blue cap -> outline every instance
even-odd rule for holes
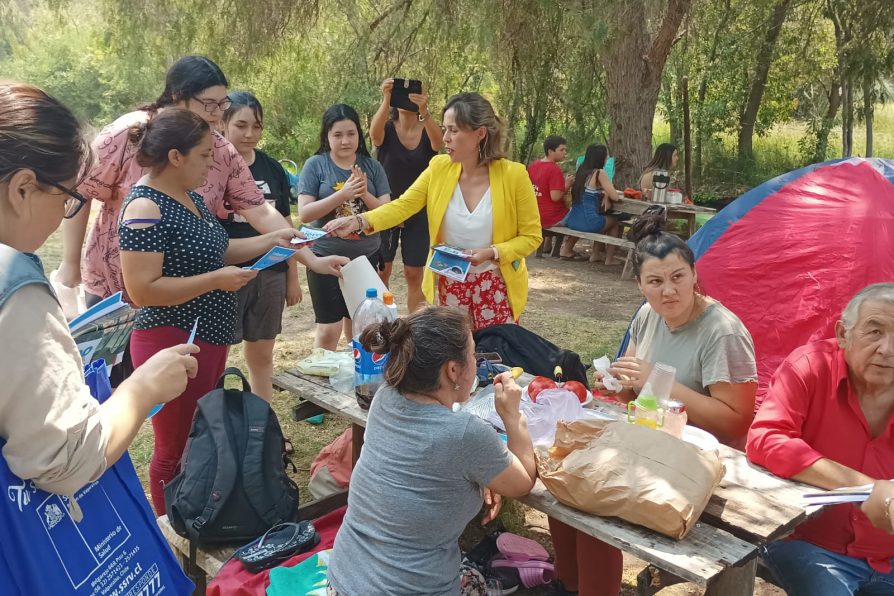
[[[376,298],[377,296],[377,289],[375,288],[367,288],[366,293],[366,297],[369,298]]]

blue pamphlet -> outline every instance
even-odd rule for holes
[[[471,265],[465,252],[461,249],[442,244],[433,247],[433,253],[427,267],[436,273],[453,280],[463,282],[466,278]]]
[[[291,249],[278,246],[275,246],[255,263],[248,267],[244,267],[244,269],[253,270],[262,270],[285,261],[295,254],[297,252],[295,249]]]

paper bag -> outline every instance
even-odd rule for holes
[[[581,420],[573,422],[558,422],[554,447],[538,454],[538,471],[545,486],[562,503],[589,513],[601,516],[613,516],[644,526],[675,539],[682,539],[697,521],[724,474],[724,468],[716,454],[703,451],[664,432],[622,422],[594,420]]]

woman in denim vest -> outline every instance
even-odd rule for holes
[[[189,378],[196,374],[195,346],[180,345],[159,352],[122,383],[107,401],[100,406],[84,384],[83,365],[62,311],[33,252],[38,250],[64,219],[76,215],[86,200],[74,190],[78,172],[84,169],[89,154],[76,119],[66,107],[37,88],[20,83],[0,83],[0,342],[5,348],[0,363],[0,439],[4,440],[3,456],[12,472],[43,490],[69,496],[97,478],[125,452],[151,409],[181,394]]]

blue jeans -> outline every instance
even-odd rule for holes
[[[886,574],[879,573],[869,566],[865,560],[839,554],[800,540],[782,540],[770,544],[762,549],[762,558],[789,596],[861,596],[894,595],[894,572]]]

